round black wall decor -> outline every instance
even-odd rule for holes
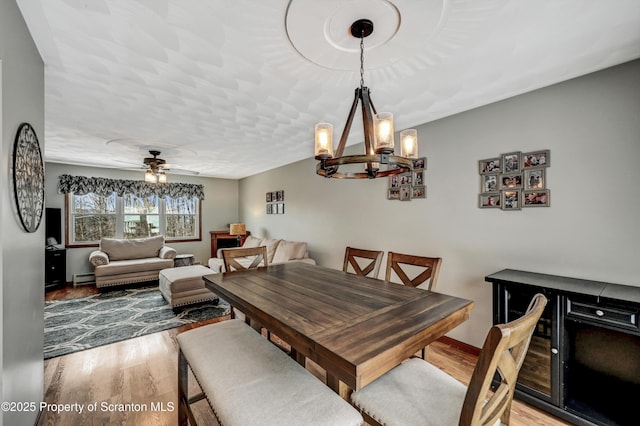
[[[37,136],[31,125],[27,123],[22,123],[16,135],[13,152],[13,184],[15,200],[18,214],[22,225],[27,232],[36,232],[41,222],[44,206],[44,166]]]

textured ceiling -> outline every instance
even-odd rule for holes
[[[375,32],[365,40],[365,84],[370,87],[377,111],[393,111],[397,131],[575,77],[640,57],[640,2],[636,0],[472,0],[290,0],[16,0],[45,63],[45,157],[47,161],[107,167],[137,168],[151,149],[157,149],[177,173],[180,169],[200,172],[202,176],[240,178],[313,156],[313,126],[319,121],[333,122],[338,138],[359,81],[359,41],[348,34],[350,24],[359,17],[373,20]],[[361,142],[360,125],[355,125],[349,145]]]

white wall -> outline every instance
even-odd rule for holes
[[[0,323],[2,327],[1,354],[2,377],[1,390],[3,401],[40,402],[43,396],[43,333],[44,253],[43,247],[44,231],[43,225],[35,233],[28,233],[23,230],[14,211],[14,202],[10,184],[10,164],[14,140],[17,129],[22,122],[30,122],[39,138],[41,150],[44,151],[44,66],[20,13],[14,1],[1,1],[0,6],[0,62],[2,66],[1,98],[2,108],[0,147],[2,161],[0,165],[1,184],[0,189],[0,287],[2,310]],[[14,425],[35,423],[37,412],[3,412],[0,424]]]
[[[206,178],[191,176],[168,175],[169,182],[180,182],[204,185],[205,198],[202,203],[202,241],[196,242],[171,242],[167,244],[174,248],[180,253],[187,253],[194,254],[196,260],[206,265],[210,256],[210,231],[228,229],[228,224],[238,221],[238,180]],[[57,191],[59,176],[63,174],[78,176],[141,180],[143,176],[142,171],[136,171],[75,166],[64,164],[46,163],[46,176],[45,187],[46,207],[62,208],[62,233],[64,238],[65,196]],[[72,281],[74,273],[92,272],[92,268],[88,260],[89,254],[98,248],[67,248],[67,282]]]
[[[437,290],[476,301],[471,319],[450,333],[451,337],[479,347],[491,323],[491,286],[483,280],[487,274],[509,268],[640,286],[640,225],[640,201],[638,185],[640,179],[640,60],[626,64],[423,125],[418,128],[421,153],[429,158],[426,176],[428,198],[403,202],[386,200],[387,180],[327,180],[315,175],[315,161],[307,160],[247,178],[240,182],[240,213],[250,231],[261,235],[309,242],[310,253],[321,265],[340,269],[346,245],[444,258]],[[527,152],[550,148],[551,166],[547,171],[547,186],[551,191],[551,207],[506,211],[478,208],[479,177],[477,161],[511,151]],[[265,191],[285,190],[285,215],[265,215]],[[312,153],[312,127],[310,123],[309,149]],[[344,123],[334,123],[339,129]]]

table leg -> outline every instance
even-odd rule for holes
[[[291,357],[299,364],[303,367],[306,367],[306,357],[292,347],[291,350]]]
[[[335,376],[331,374],[327,373],[326,377],[328,386],[344,399],[349,402],[350,400],[350,396],[353,390],[343,382],[342,382]]]

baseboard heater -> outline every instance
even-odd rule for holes
[[[75,287],[81,285],[86,285],[95,284],[95,277],[94,273],[81,273],[77,274],[73,274],[73,286]]]

